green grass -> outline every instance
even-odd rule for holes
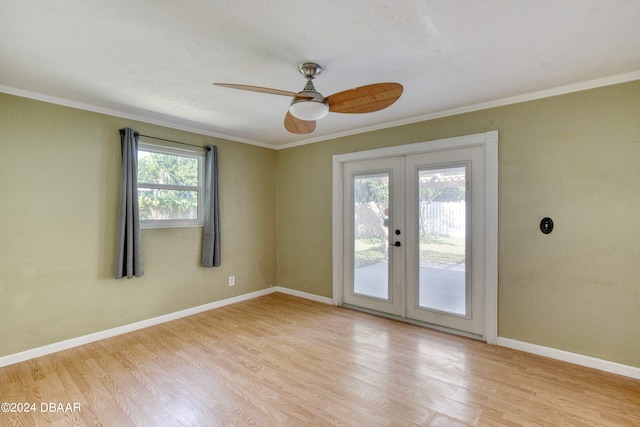
[[[464,264],[465,260],[465,240],[460,238],[421,236],[419,247],[420,257],[420,263],[424,264],[439,265],[451,265]],[[388,254],[387,240],[377,239],[361,239],[355,241],[354,247],[355,251],[354,268],[361,268],[387,260]]]
[[[421,236],[420,241],[420,263],[441,265],[462,264],[465,262],[465,238],[460,238],[425,236]]]
[[[355,241],[354,247],[355,251],[354,268],[361,268],[387,260],[387,241],[379,239],[361,239]]]

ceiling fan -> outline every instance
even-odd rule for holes
[[[403,92],[403,85],[390,82],[372,84],[342,91],[326,97],[317,92],[313,84],[313,79],[321,73],[323,68],[315,63],[308,62],[301,64],[298,68],[299,72],[306,78],[307,82],[303,90],[297,93],[288,91],[255,86],[225,83],[213,83],[214,85],[224,87],[277,95],[294,97],[284,120],[284,126],[287,131],[297,134],[307,134],[313,132],[316,127],[316,121],[324,117],[330,112],[353,114],[366,113],[378,111],[388,107],[397,101]]]

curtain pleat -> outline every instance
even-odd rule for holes
[[[216,267],[221,265],[221,247],[220,224],[219,191],[218,166],[217,146],[206,146],[205,157],[204,174],[204,221],[202,245],[202,256],[201,265],[204,267]]]
[[[115,277],[119,279],[125,276],[128,278],[144,276],[141,249],[141,238],[139,214],[137,180],[137,169],[138,133],[129,128],[120,129],[122,156],[122,168],[120,194],[117,231]]]

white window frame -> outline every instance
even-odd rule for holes
[[[142,229],[161,228],[194,227],[203,226],[204,210],[204,152],[199,152],[183,149],[152,144],[145,142],[139,141],[138,147],[138,151],[144,151],[154,153],[177,156],[195,158],[198,162],[198,182],[196,187],[192,186],[149,183],[144,183],[138,182],[138,190],[143,189],[157,189],[172,190],[197,191],[197,219],[191,219],[148,220],[141,220],[140,225]]]

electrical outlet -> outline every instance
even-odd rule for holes
[[[235,276],[229,276],[228,282],[228,286],[235,286]]]

